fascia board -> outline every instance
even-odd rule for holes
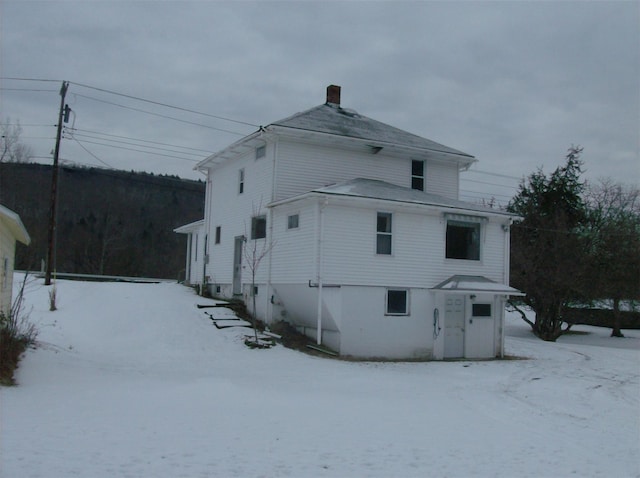
[[[432,211],[437,214],[444,213],[459,213],[463,212],[469,215],[481,216],[503,220],[511,220],[516,219],[512,214],[486,211],[480,211],[472,209],[454,207],[435,204],[419,203],[397,200],[340,194],[322,193],[313,191],[270,203],[266,207],[270,208],[293,202],[316,198],[329,200],[344,205],[348,205],[355,202],[375,206],[389,207],[391,205],[405,209],[416,209]]]

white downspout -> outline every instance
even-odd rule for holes
[[[318,256],[317,275],[318,291],[317,314],[317,343],[319,346],[322,342],[322,315],[323,293],[323,237],[324,231],[323,227],[324,219],[324,209],[328,203],[328,199],[324,197],[324,201],[322,204],[318,202],[319,223],[318,240]]]
[[[273,216],[274,218],[273,208],[269,208],[269,239],[272,245],[268,253],[267,289],[266,300],[266,315],[265,320],[267,324],[271,324],[273,320],[273,304],[271,298],[273,294],[271,277],[272,279],[272,256],[275,245],[273,234],[274,229],[273,224]],[[276,201],[276,182],[277,174],[276,170],[277,164],[278,141],[274,141],[272,176],[272,181],[271,202]]]
[[[505,286],[509,286],[510,274],[510,229],[513,221],[510,217],[508,224],[505,229],[504,258],[503,260],[504,264],[503,278]],[[501,300],[502,304],[501,311],[500,356],[502,358],[504,358],[505,352],[505,329],[506,325],[505,321],[506,317],[505,311],[506,303],[508,296],[504,296],[505,298]]]

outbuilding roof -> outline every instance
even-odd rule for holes
[[[494,281],[483,276],[459,275],[454,275],[432,288],[432,290],[439,290],[451,293],[457,292],[466,294],[471,293],[481,293],[520,296],[526,295],[519,290],[505,284],[501,284]]]
[[[0,206],[0,222],[4,223],[7,228],[9,229],[16,240],[26,245],[29,245],[31,241],[30,237],[18,214],[11,210],[1,205]]]

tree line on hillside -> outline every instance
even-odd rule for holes
[[[186,237],[172,232],[176,227],[203,218],[205,183],[151,174],[65,166],[59,169],[55,269],[60,272],[166,278],[179,278],[185,267]],[[52,166],[20,162],[0,162],[0,203],[19,214],[32,239],[30,247],[18,246],[16,256],[16,269],[39,270],[47,255]]]
[[[544,340],[553,341],[570,329],[572,324],[582,316],[595,315],[584,307],[590,305],[602,312],[596,322],[605,322],[612,327],[612,336],[623,336],[621,331],[624,312],[621,306],[622,302],[631,303],[640,299],[640,194],[637,188],[624,186],[605,180],[591,186],[581,180],[582,164],[580,157],[583,148],[571,147],[563,164],[548,176],[539,169],[522,182],[516,195],[506,208],[523,218],[512,226],[511,269],[511,284],[527,294],[522,301],[536,313],[535,320],[529,320],[517,303],[513,303],[535,334]],[[639,327],[638,313],[632,313],[633,321]]]

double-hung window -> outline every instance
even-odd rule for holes
[[[425,177],[424,173],[425,167],[425,162],[420,160],[412,160],[411,188],[417,190],[424,191],[424,181]]]
[[[244,168],[239,170],[238,181],[238,194],[243,194],[244,190],[245,176],[245,172]]]
[[[377,254],[391,255],[392,251],[392,213],[377,212],[377,217],[376,251]]]

